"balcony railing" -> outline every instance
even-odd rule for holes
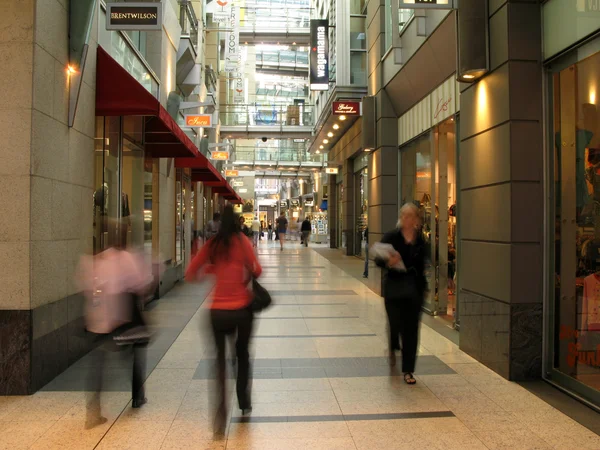
[[[240,29],[241,33],[256,32],[300,31],[304,30],[309,33],[311,8],[288,8],[266,7],[242,7],[241,12]]]
[[[314,106],[304,104],[296,105],[240,104],[230,104],[228,105],[221,105],[220,114],[221,125],[230,126],[275,126],[279,127],[288,126],[301,126],[310,127],[314,126]]]
[[[299,163],[322,163],[327,162],[327,154],[310,154],[303,148],[284,148],[254,147],[236,146],[231,156],[231,161],[238,162],[248,162],[256,164],[273,162],[275,166],[279,163],[289,163],[294,162]]]
[[[180,5],[180,23],[182,31],[182,37],[189,37],[195,51],[198,53],[199,37],[199,23],[190,0],[178,0]]]

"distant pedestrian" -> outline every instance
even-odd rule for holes
[[[308,247],[308,243],[309,241],[312,228],[310,220],[308,216],[307,216],[302,223],[301,227],[302,239],[303,244],[304,243],[305,247]]]
[[[268,236],[268,240],[272,240],[273,236],[273,224],[271,220],[269,220],[268,223],[267,228]]]
[[[216,235],[219,229],[220,225],[220,213],[216,213],[213,215],[213,219],[208,222],[206,229],[206,238],[207,240]]]
[[[363,278],[368,278],[369,270],[369,241],[368,230],[368,226],[367,226],[364,231],[365,249],[365,263],[364,267]]]
[[[277,234],[279,238],[281,251],[283,251],[284,243],[287,231],[288,225],[288,221],[286,217],[285,218],[285,213],[281,213],[280,217],[277,220]]]
[[[261,229],[261,224],[257,216],[255,216],[251,226],[252,227],[251,232],[252,230],[253,243],[253,247],[256,248],[258,247],[258,242],[260,237]]]
[[[247,236],[245,237],[251,238],[251,231],[249,227],[245,224],[245,218],[242,216],[240,216],[239,219],[239,229],[243,235]]]
[[[402,370],[404,374],[404,379],[407,384],[415,384],[416,380],[413,375],[415,368],[418,344],[418,339],[421,309],[427,288],[425,273],[425,266],[428,255],[427,247],[420,231],[420,221],[418,208],[413,203],[407,203],[400,209],[399,218],[399,228],[385,234],[382,240],[382,244],[389,244],[393,248],[386,259],[378,256],[375,261],[377,265],[386,269],[384,285],[384,297],[389,326],[389,361],[391,366],[395,366],[396,360],[395,351],[402,350]],[[402,347],[400,343],[399,336],[402,340]]]
[[[213,335],[217,351],[218,381],[219,402],[214,426],[217,434],[224,434],[227,418],[226,373],[225,347],[227,335],[236,335],[237,381],[236,387],[238,403],[243,415],[249,413],[251,408],[249,344],[253,325],[253,313],[250,307],[253,294],[248,289],[251,276],[257,278],[261,275],[262,269],[250,244],[242,235],[231,206],[227,205],[224,210],[221,227],[218,234],[205,245],[191,262],[186,272],[185,279],[192,282],[197,280],[203,266],[211,265],[210,273],[216,274],[216,284],[213,292],[210,313]]]

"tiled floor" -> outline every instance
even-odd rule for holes
[[[149,309],[148,314],[159,334],[149,350],[146,388],[149,403],[139,410],[131,409],[128,391],[129,360],[126,353],[108,353],[106,361],[107,392],[103,394],[103,412],[109,422],[90,430],[84,430],[85,408],[84,376],[94,366],[94,354],[87,356],[37,394],[29,397],[0,397],[0,449],[287,449],[412,449],[600,449],[600,438],[518,385],[504,380],[460,351],[456,345],[427,326],[422,326],[416,386],[406,386],[398,372],[390,372],[385,359],[385,315],[382,300],[361,282],[314,251],[289,243],[283,254],[278,247],[261,246],[258,255],[266,270],[261,283],[274,294],[274,306],[257,318],[252,349],[254,361],[253,413],[242,418],[231,397],[231,416],[225,440],[213,440],[211,423],[215,384],[212,375],[214,355],[205,308],[200,306],[209,288],[205,285],[180,285]]]

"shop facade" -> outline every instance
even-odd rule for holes
[[[449,323],[458,328],[457,271],[459,252],[457,213],[458,209],[458,145],[459,141],[458,122],[460,103],[460,90],[454,74],[430,93],[421,101],[399,118],[398,125],[399,137],[398,176],[398,208],[407,203],[413,203],[419,208],[422,224],[421,233],[430,250],[431,259],[426,274],[430,288],[423,307],[425,312],[445,318]]]
[[[544,46],[547,121],[546,126],[547,189],[546,248],[546,275],[544,369],[545,377],[551,382],[600,409],[600,169],[600,27],[589,20],[592,13],[580,5],[576,8],[559,1],[552,1],[543,6]],[[559,22],[564,26],[559,30],[552,26]]]

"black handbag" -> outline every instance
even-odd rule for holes
[[[253,312],[260,312],[268,308],[272,304],[272,300],[271,296],[267,290],[254,278],[252,280],[252,286],[253,298],[251,304],[251,308]]]

